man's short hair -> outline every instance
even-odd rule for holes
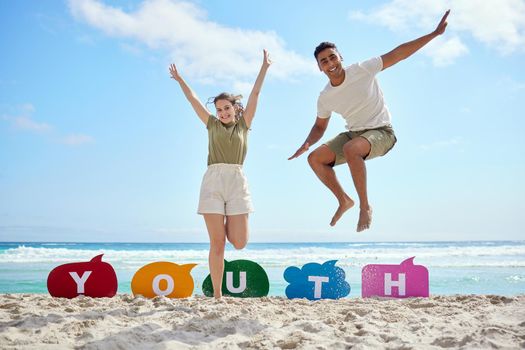
[[[315,48],[314,55],[316,60],[316,62],[319,54],[319,53],[328,48],[335,49],[338,53],[338,50],[335,44],[331,42],[322,42]]]

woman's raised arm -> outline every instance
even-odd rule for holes
[[[171,78],[176,80],[179,84],[185,96],[192,106],[197,115],[205,125],[207,125],[209,117],[211,113],[201,102],[195,92],[188,86],[184,80],[180,75],[177,70],[175,64],[171,64],[169,69],[171,76]]]
[[[248,127],[250,127],[255,114],[258,101],[258,97],[262,87],[266,73],[269,67],[272,63],[266,50],[262,50],[264,55],[262,64],[258,75],[251,92],[244,112],[243,116]]]

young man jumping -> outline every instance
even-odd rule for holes
[[[354,206],[354,201],[345,193],[336,176],[333,167],[344,163],[348,164],[359,200],[360,210],[357,232],[370,228],[372,217],[372,209],[368,201],[365,160],[385,155],[394,146],[396,139],[391,123],[390,113],[385,105],[382,92],[375,77],[377,73],[409,57],[439,35],[444,33],[447,25],[448,9],[434,31],[415,40],[402,44],[386,54],[343,68],[341,56],[334,43],[324,42],[316,47],[314,54],[320,70],[328,77],[329,82],[320,94],[317,104],[317,117],[314,125],[305,141],[290,159],[296,158],[305,152],[324,135],[332,112],[340,114],[346,121],[348,131],[341,133],[316,149],[308,157],[308,162],[317,176],[337,198],[339,205],[330,223],[333,227],[344,213]]]

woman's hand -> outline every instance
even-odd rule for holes
[[[265,48],[263,51],[264,56],[263,61],[263,67],[268,67],[273,63],[271,59],[269,58],[269,54],[267,50]]]
[[[171,78],[176,80],[176,81],[180,82],[182,78],[179,74],[175,65],[176,64],[171,64],[169,68],[170,74],[171,74]]]

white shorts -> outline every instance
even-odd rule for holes
[[[242,166],[237,164],[228,164],[221,163],[210,165],[204,175],[201,186],[199,203],[198,208],[198,214],[209,214],[236,215],[250,213],[254,211],[248,186],[247,180],[242,170]]]

